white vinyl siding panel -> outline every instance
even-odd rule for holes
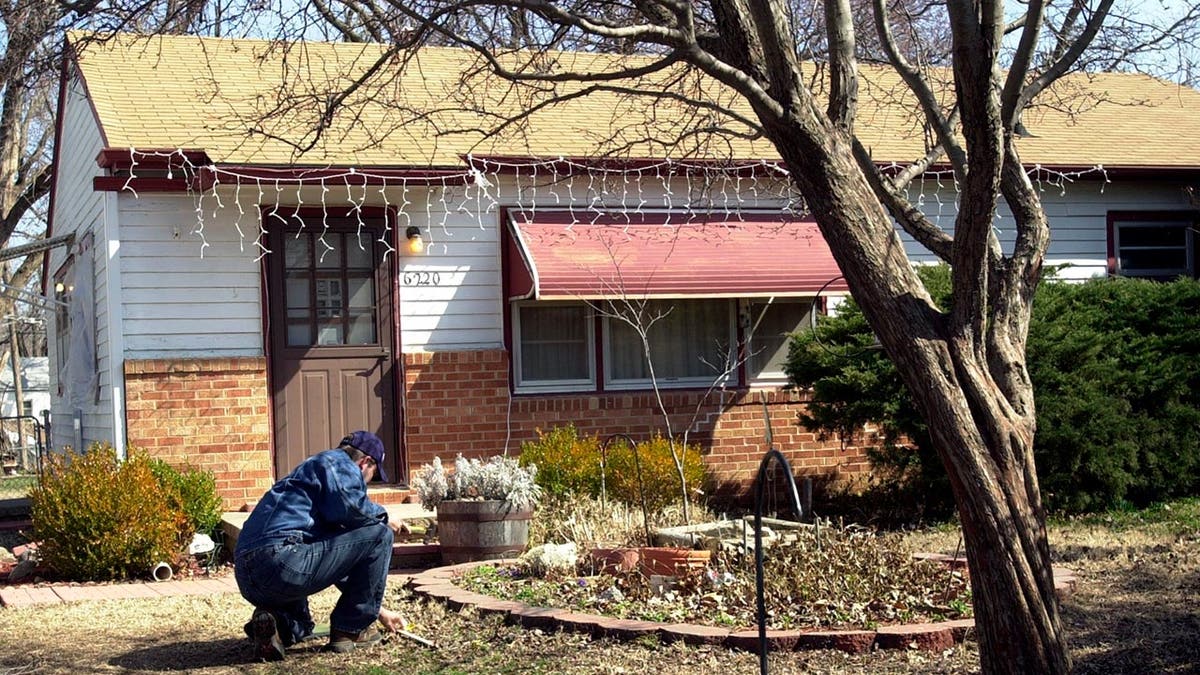
[[[124,285],[123,326],[127,359],[239,356],[259,356],[263,354],[260,281],[260,263],[256,261],[258,249],[240,236],[233,224],[238,214],[232,193],[223,197],[226,209],[210,211],[203,230],[203,241],[197,233],[195,199],[186,195],[144,195],[136,198],[129,194],[120,195],[122,280]],[[256,205],[244,201],[243,232],[257,233]]]
[[[113,442],[115,423],[111,411],[112,365],[107,357],[109,334],[104,328],[107,315],[106,269],[102,246],[104,218],[104,195],[92,190],[92,177],[99,174],[95,159],[105,144],[91,108],[77,79],[73,79],[67,83],[61,123],[53,211],[53,236],[75,233],[75,243],[70,247],[58,247],[49,252],[48,268],[51,278],[46,286],[53,296],[53,276],[88,233],[92,233],[96,241],[86,261],[77,254],[75,264],[92,268],[96,308],[95,324],[98,359],[100,400],[90,399],[90,403],[80,408],[82,450],[94,442]],[[74,425],[75,412],[68,401],[58,394],[58,383],[62,365],[57,362],[57,355],[51,350],[50,361],[52,412],[53,417],[51,447],[57,450],[76,443]],[[48,338],[53,345],[57,329],[52,312],[47,312]]]
[[[1107,183],[1093,175],[1066,184],[1065,188],[1044,183],[1039,194],[1049,221],[1051,236],[1044,266],[1070,265],[1057,275],[1065,279],[1085,279],[1108,274],[1107,216],[1110,211],[1139,211],[1182,210],[1191,208],[1184,197],[1183,183],[1140,181],[1116,181]],[[917,182],[908,190],[910,199],[919,200],[928,216],[940,227],[952,233],[956,211],[956,196],[952,189],[943,184],[939,192],[935,181]],[[995,225],[998,238],[1005,252],[1011,252],[1015,237],[1015,224],[1007,207],[1001,202]],[[925,263],[938,262],[934,256],[905,234],[900,234],[913,261]]]

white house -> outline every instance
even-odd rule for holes
[[[381,46],[128,36],[74,50],[63,71],[52,209],[52,235],[75,234],[71,247],[50,252],[46,277],[69,307],[51,317],[51,371],[64,390],[53,398],[55,445],[105,441],[144,448],[163,459],[211,467],[230,506],[256,499],[275,477],[356,427],[376,430],[392,449],[387,472],[403,487],[412,469],[433,457],[514,451],[539,430],[571,422],[587,433],[648,435],[665,429],[637,332],[620,316],[633,305],[657,320],[649,338],[655,374],[675,431],[689,428],[723,489],[743,489],[764,451],[764,409],[770,417],[775,444],[805,473],[855,472],[866,466],[862,452],[804,433],[793,421],[805,394],[780,390],[785,338],[845,287],[827,248],[766,144],[732,140],[721,150],[683,140],[668,158],[654,140],[685,123],[679,111],[601,93],[534,113],[525,126],[485,137],[478,129],[528,100],[472,71],[472,57],[460,50],[429,48],[395,69],[395,77],[355,94],[331,117],[323,117],[329,97],[380,55]],[[1155,276],[1196,273],[1195,208],[1186,191],[1200,179],[1200,93],[1141,76],[1101,75],[1075,82],[1096,98],[1074,114],[1038,107],[1026,113],[1021,153],[1043,193],[1053,232],[1047,265],[1070,264],[1061,274],[1077,278],[1116,273]],[[923,154],[921,129],[911,127],[904,101],[888,103],[865,94],[860,130],[880,164],[900,163]],[[912,186],[912,196],[941,226],[951,227],[957,202],[952,178],[932,170]],[[1012,241],[1003,212],[995,224],[1003,244]],[[868,71],[877,92],[889,84],[887,73]],[[607,59],[604,55],[560,54],[559,59]],[[325,119],[318,135],[304,121]],[[909,241],[914,260],[930,259]]]

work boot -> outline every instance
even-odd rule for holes
[[[279,634],[275,617],[269,610],[261,609],[256,609],[245,629],[254,644],[256,658],[262,661],[279,661],[285,658],[285,649]]]
[[[373,625],[357,633],[332,629],[330,635],[330,640],[325,649],[330,652],[339,653],[344,653],[379,643],[384,637]]]

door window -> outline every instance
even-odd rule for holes
[[[287,329],[287,343],[288,347],[319,346],[366,345],[378,343],[374,263],[375,257],[373,238],[352,233],[301,233],[287,234],[285,241],[284,286]]]

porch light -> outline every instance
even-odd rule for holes
[[[415,226],[409,226],[406,230],[405,235],[407,239],[407,250],[410,255],[417,255],[423,253],[425,246],[420,233],[419,227]]]

